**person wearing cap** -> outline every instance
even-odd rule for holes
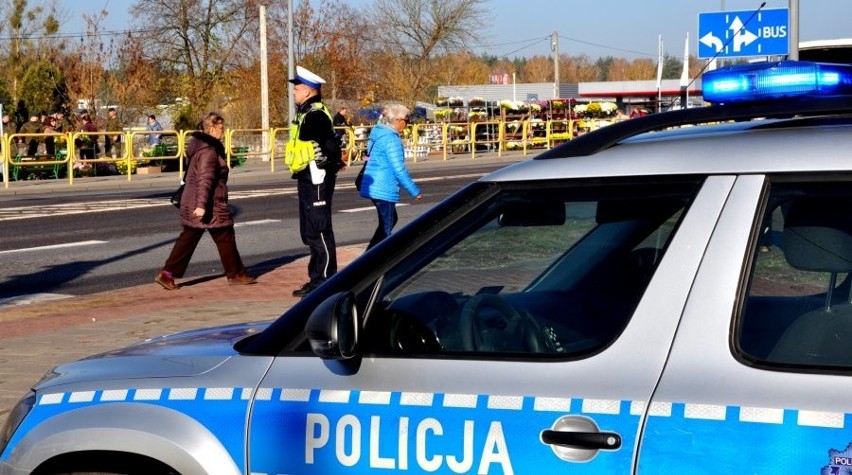
[[[17,131],[18,134],[38,134],[42,133],[42,126],[37,114],[31,114],[29,121],[21,125]],[[37,152],[40,139],[34,136],[18,137],[19,142],[27,145],[26,150],[26,156],[35,156]]]
[[[337,272],[336,246],[332,225],[331,206],[337,171],[344,167],[339,142],[335,135],[331,113],[322,102],[321,86],[326,80],[299,65],[296,69],[296,77],[289,81],[294,84],[294,102],[297,107],[295,119],[291,125],[290,138],[285,151],[285,160],[292,173],[292,178],[296,180],[299,200],[300,235],[302,240],[310,249],[308,268],[309,281],[293,292],[294,297],[304,297]]]

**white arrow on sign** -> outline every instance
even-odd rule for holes
[[[699,42],[705,45],[714,49],[717,53],[721,51],[723,47],[723,43],[721,39],[713,35],[712,32],[708,32],[708,33],[699,39]]]
[[[739,52],[743,46],[747,46],[756,40],[758,36],[751,32],[743,28],[743,23],[737,15],[730,26],[729,29],[734,31],[733,46],[733,52]]]

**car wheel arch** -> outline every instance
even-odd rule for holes
[[[128,403],[111,404],[90,406],[61,413],[43,421],[26,434],[17,446],[26,447],[26,453],[18,460],[13,449],[10,460],[14,466],[33,470],[60,456],[73,460],[74,454],[102,452],[109,453],[122,453],[154,460],[174,469],[177,473],[205,473],[238,474],[242,472],[224,446],[209,430],[196,420],[175,410],[150,404]]]

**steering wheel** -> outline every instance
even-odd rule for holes
[[[540,353],[544,351],[543,344],[539,335],[535,330],[537,325],[501,297],[491,294],[480,294],[472,297],[465,303],[460,313],[460,326],[463,348],[470,351],[498,351]],[[486,307],[497,311],[504,321],[502,328],[486,327],[485,322],[480,314],[481,310]]]

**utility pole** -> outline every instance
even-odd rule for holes
[[[560,85],[559,60],[558,35],[558,31],[554,31],[552,35],[552,50],[554,54],[554,89],[553,98],[555,99],[560,97],[559,90]]]
[[[288,80],[295,76],[294,57],[293,45],[294,41],[293,26],[293,0],[288,0]],[[295,105],[293,102],[293,84],[288,81],[288,124],[295,120]]]
[[[266,10],[264,5],[260,5],[259,17],[260,23],[260,56],[261,78],[261,95],[262,133],[262,161],[270,161],[269,146],[269,102],[268,79],[267,37]]]
[[[789,0],[789,49],[788,60],[799,60],[799,0]]]

